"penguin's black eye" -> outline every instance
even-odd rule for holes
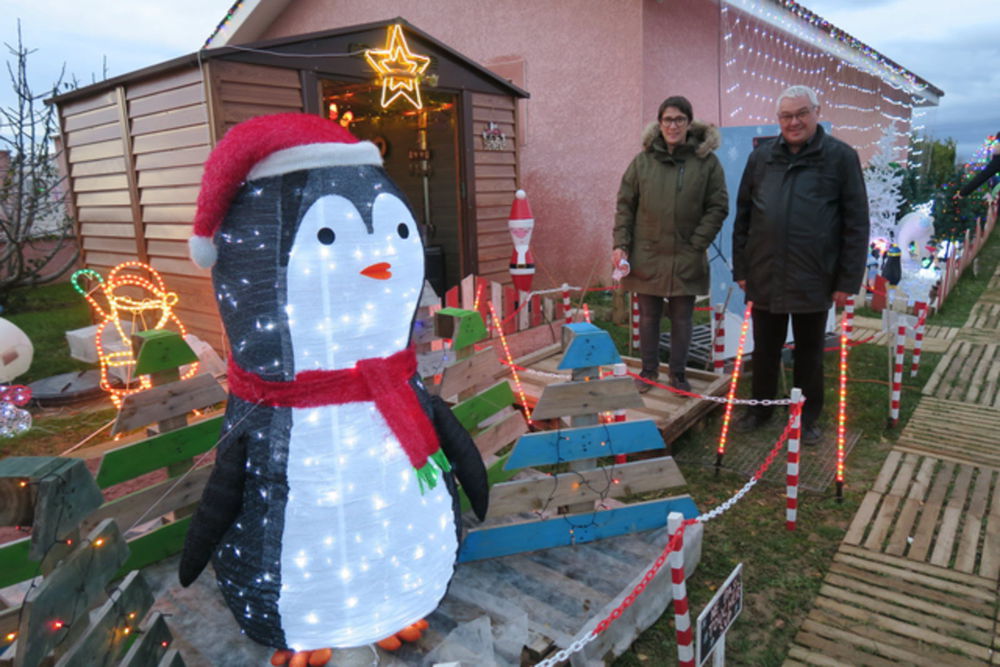
[[[335,234],[333,230],[329,228],[322,228],[317,232],[317,237],[320,243],[327,245],[334,243],[335,239]]]
[[[404,223],[400,223],[397,228],[397,232],[402,239],[407,239],[410,232],[408,226]]]

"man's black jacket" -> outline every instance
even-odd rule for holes
[[[772,312],[799,313],[818,312],[830,309],[833,291],[857,293],[863,279],[869,239],[869,216],[866,190],[858,155],[853,148],[826,133],[822,126],[818,126],[815,135],[797,154],[792,154],[780,137],[763,142],[749,157],[740,185],[733,234],[733,280],[746,280],[747,296],[758,307]]]

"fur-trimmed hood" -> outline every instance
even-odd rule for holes
[[[691,146],[696,156],[703,159],[710,153],[718,149],[721,145],[721,134],[716,126],[712,124],[694,120],[689,127],[686,145]],[[649,151],[653,150],[653,143],[656,138],[661,136],[658,122],[651,122],[644,130],[642,136],[642,143],[643,149]]]

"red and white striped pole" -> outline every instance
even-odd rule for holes
[[[640,315],[637,294],[632,291],[631,298],[631,332],[632,350],[639,350],[640,338],[639,329]]]
[[[928,308],[926,303],[922,302],[916,302],[915,307],[918,319],[914,332],[914,345],[912,353],[911,370],[911,377],[917,376],[919,368],[921,355],[922,345],[925,329],[926,320]]]
[[[904,361],[904,357],[906,333],[906,324],[900,324],[897,329],[895,352],[895,362],[893,367],[892,386],[889,426],[894,427],[897,425],[899,418],[902,372]]]
[[[683,535],[680,535],[677,547],[671,550],[668,558],[671,569],[674,613],[678,655],[678,664],[683,667],[694,667],[695,661],[693,638],[685,580],[683,546]],[[680,531],[684,521],[683,515],[678,512],[671,512],[668,516],[668,532],[673,543],[674,537]]]
[[[568,283],[563,283],[562,288],[562,304],[565,321],[565,324],[572,324],[571,306]]]
[[[627,377],[627,364],[620,362],[613,365],[613,377]],[[621,408],[613,411],[613,422],[622,422],[626,421],[626,409]],[[615,454],[615,464],[623,464],[627,462],[627,456],[624,454]]]
[[[713,350],[713,371],[721,375],[724,371],[725,355],[725,316],[723,303],[714,305],[714,312],[715,332]]]
[[[791,428],[788,439],[788,457],[786,481],[786,530],[795,530],[797,519],[797,508],[799,481],[800,446],[801,426],[801,414],[804,401],[801,389],[796,387],[791,390],[791,402],[789,406],[790,424]]]

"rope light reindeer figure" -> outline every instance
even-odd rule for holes
[[[115,266],[104,280],[98,272],[91,269],[82,269],[73,274],[71,281],[74,287],[90,304],[99,320],[95,340],[100,368],[100,387],[109,394],[114,405],[120,409],[124,397],[151,388],[149,376],[133,377],[136,360],[130,334],[151,329],[177,328],[182,337],[188,335],[185,326],[173,311],[179,295],[168,291],[160,274],[150,266],[138,261],[128,261]],[[114,329],[124,349],[112,351],[106,348],[104,342],[109,326]],[[111,369],[120,369],[126,381],[123,387],[112,386],[109,375]],[[188,379],[198,372],[198,362],[191,364],[180,379]],[[89,290],[80,285],[81,278],[87,278],[94,283]],[[97,298],[98,293],[103,294],[104,306]]]

